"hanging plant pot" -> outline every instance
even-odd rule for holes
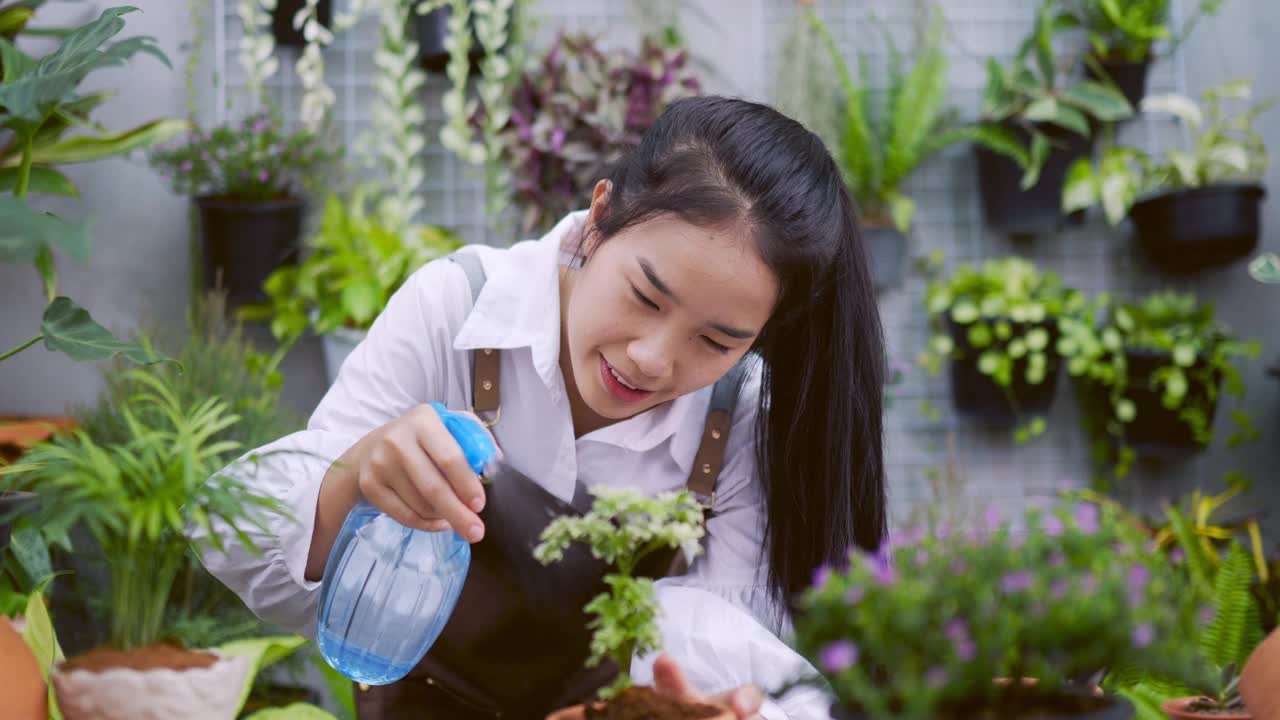
[[[433,72],[444,72],[450,56],[445,43],[449,33],[448,23],[453,14],[450,4],[445,5],[425,14],[414,14],[414,23],[416,31],[416,39],[419,45],[419,59],[423,68]],[[485,55],[476,32],[473,17],[468,24],[472,37],[468,54],[471,64],[471,73],[479,72],[479,64]]]
[[[1162,194],[1142,200],[1134,205],[1130,212],[1139,244],[1155,265],[1170,271],[1194,271],[1229,262],[1252,254],[1257,246],[1261,226],[1260,207],[1266,192],[1262,185],[1242,183],[1181,190]]]
[[[1067,170],[1074,161],[1090,153],[1091,139],[1051,126],[1040,126],[1040,130],[1050,138],[1051,148],[1036,185],[1024,192],[1020,185],[1024,170],[1011,159],[979,145],[974,145],[978,169],[980,191],[985,222],[995,230],[1014,236],[1027,236],[1057,231],[1068,223],[1077,224],[1083,222],[1083,214],[1078,212],[1066,217],[1061,211],[1062,195]],[[1014,132],[1024,144],[1030,143],[1030,134],[1017,123],[1004,123],[1004,127]]]
[[[1090,63],[1086,65],[1087,74],[1093,79],[1114,84],[1134,108],[1136,112],[1146,94],[1147,80],[1152,59],[1148,56],[1141,61],[1137,62],[1111,58],[1095,58],[1104,74],[1100,74]]]
[[[166,720],[179,717],[194,720],[219,720],[235,717],[252,664],[249,656],[221,656],[213,653],[184,651],[168,645],[153,645],[126,652],[95,650],[54,667],[52,678],[58,703],[66,720]]]
[[[249,203],[218,197],[199,197],[198,202],[203,238],[202,263],[205,289],[226,289],[228,305],[263,302],[267,299],[262,286],[268,275],[282,265],[296,263],[299,251],[305,201],[293,198],[259,203]]]
[[[1177,415],[1179,411],[1166,408],[1162,402],[1162,391],[1154,387],[1151,380],[1152,374],[1159,368],[1172,364],[1172,356],[1168,352],[1136,348],[1126,349],[1127,381],[1126,397],[1134,402],[1135,414],[1133,421],[1124,424],[1124,440],[1141,457],[1155,460],[1176,461],[1203,450],[1205,445],[1197,440],[1191,427]],[[1194,379],[1194,373],[1203,372],[1205,365],[1204,359],[1197,359],[1197,363],[1188,369],[1188,388],[1183,404],[1208,402],[1209,388]],[[1212,425],[1217,404],[1216,399],[1208,405],[1207,424]],[[1221,377],[1216,382],[1220,389]]]
[[[1028,383],[1025,376],[1028,360],[1024,357],[1013,362],[1012,383],[1009,388],[1003,388],[979,369],[980,351],[969,343],[967,327],[948,319],[950,333],[956,349],[963,357],[952,358],[949,365],[953,404],[957,412],[987,426],[1010,427],[1027,422],[1031,417],[1048,415],[1056,394],[1062,358],[1051,350],[1056,346],[1059,334],[1056,322],[1051,320],[1038,324],[1010,323],[1019,335],[1033,327],[1044,327],[1049,333],[1045,376],[1040,384]]]
[[[907,239],[894,225],[869,224],[863,228],[863,236],[867,251],[873,283],[876,290],[884,290],[899,284],[904,276],[908,253]]]
[[[276,8],[272,12],[272,31],[277,45],[292,47],[303,47],[307,43],[301,30],[293,28],[293,20],[298,11],[306,5],[306,0],[277,0]],[[332,25],[332,0],[319,0],[316,7],[316,17],[319,23],[329,29]]]
[[[322,335],[322,347],[326,373],[329,385],[334,383],[342,365],[353,350],[367,335],[367,331],[343,327]]]

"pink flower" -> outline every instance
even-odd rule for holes
[[[1099,511],[1097,506],[1086,502],[1078,505],[1075,512],[1075,520],[1078,528],[1083,532],[1087,534],[1092,534],[1097,532],[1099,528]]]
[[[1033,575],[1028,571],[1017,571],[1004,576],[1001,581],[1001,588],[1004,593],[1024,592],[1030,588],[1033,582]]]
[[[854,586],[849,588],[845,597],[847,602],[852,605],[856,605],[862,600],[865,595],[865,588],[861,586]]]
[[[828,673],[839,673],[854,665],[857,661],[859,653],[857,646],[850,640],[839,640],[825,646],[820,652],[819,663],[822,669]]]
[[[1060,551],[1055,550],[1049,555],[1048,562],[1051,567],[1060,567],[1064,564],[1066,559],[1064,554]]]
[[[1132,641],[1134,646],[1140,649],[1149,646],[1154,639],[1154,630],[1149,623],[1142,623],[1135,628],[1132,634]]]
[[[193,166],[193,162],[190,160],[184,160],[179,166],[179,170],[186,172],[192,170]]]
[[[963,639],[968,638],[968,630],[965,621],[959,618],[955,618],[947,622],[944,627],[944,635],[954,642]]]
[[[1050,596],[1056,599],[1063,597],[1069,591],[1069,583],[1064,579],[1058,579],[1052,583],[1050,590]]]
[[[1046,535],[1050,537],[1056,537],[1060,536],[1064,529],[1063,523],[1060,518],[1053,514],[1049,514],[1044,517],[1043,528]]]
[[[826,584],[833,574],[832,568],[828,565],[824,563],[816,568],[813,574],[812,581],[813,588],[822,588]]]
[[[265,183],[269,180],[269,175],[268,171],[264,170],[259,173],[258,178],[259,182]]]
[[[972,640],[966,638],[962,641],[955,643],[954,647],[957,657],[963,661],[972,661],[976,656],[976,646]]]
[[[1216,609],[1210,605],[1205,605],[1200,608],[1198,612],[1198,620],[1203,625],[1208,625],[1212,623],[1216,617]]]

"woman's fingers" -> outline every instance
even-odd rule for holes
[[[483,508],[485,500],[484,490],[478,475],[471,467],[461,447],[431,406],[422,406],[426,409],[421,414],[420,421],[416,424],[419,429],[418,437],[421,445],[462,503],[474,513],[480,512]],[[448,513],[437,507],[443,517],[450,517]]]
[[[697,691],[692,687],[674,659],[664,653],[656,659],[653,666],[654,686],[657,691],[675,699],[687,702],[709,702],[731,709],[739,720],[753,720],[757,717],[763,702],[763,696],[760,690],[752,685],[746,685],[710,698]]]
[[[372,505],[405,527],[430,531],[428,526],[429,522],[420,517],[390,486],[376,480],[371,480],[366,482],[360,482],[361,493]]]

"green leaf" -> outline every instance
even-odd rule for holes
[[[14,195],[0,195],[0,262],[21,262],[34,260],[41,249],[49,245],[57,245],[75,259],[85,261],[89,256],[88,222],[69,224],[51,214],[37,211],[28,207]]]
[[[246,717],[245,720],[338,720],[334,715],[314,705],[298,702],[279,708],[268,708],[260,710]]]
[[[1027,334],[1025,339],[1027,347],[1034,351],[1040,351],[1045,349],[1048,345],[1049,335],[1048,331],[1044,328],[1033,328]]]
[[[1249,590],[1254,578],[1253,564],[1248,552],[1237,542],[1232,542],[1226,557],[1218,569],[1213,583],[1215,615],[1214,620],[1202,634],[1200,646],[1207,659],[1220,668],[1232,665],[1242,668],[1252,651],[1263,640],[1257,602]]]
[[[3,37],[0,37],[0,61],[3,65],[4,74],[3,78],[5,82],[12,82],[30,73],[36,65],[36,61]]]
[[[236,706],[237,713],[242,707],[252,688],[256,675],[264,668],[292,654],[308,642],[305,638],[297,636],[272,636],[233,641],[222,645],[216,649],[221,653],[227,655],[249,657],[252,663],[252,669],[246,676],[240,700]]]
[[[1268,252],[1260,255],[1252,260],[1249,264],[1248,269],[1252,277],[1258,281],[1270,284],[1280,283],[1280,257],[1274,253]]]
[[[61,714],[58,708],[52,684],[48,681],[52,668],[65,657],[56,637],[55,631],[45,603],[43,591],[36,591],[29,597],[24,616],[26,624],[22,633],[23,638],[35,657],[42,677],[49,685],[48,694],[51,720],[61,720]]]
[[[953,130],[956,135],[961,136],[991,151],[1004,156],[1014,161],[1024,170],[1030,166],[1031,158],[1027,148],[1012,130],[1003,126],[992,124],[986,124]]]
[[[76,136],[57,143],[34,149],[32,154],[33,162],[45,164],[58,164],[88,162],[119,155],[165,141],[191,127],[186,121],[174,119],[159,119],[128,130],[115,133]]]
[[[355,720],[356,715],[354,699],[354,689],[351,680],[332,667],[318,654],[313,654],[311,658],[312,664],[318,668],[330,692],[330,696],[335,699],[341,712],[342,720]]]
[[[1136,416],[1136,407],[1132,400],[1126,399],[1121,399],[1116,402],[1114,407],[1116,418],[1122,422],[1131,422]]]
[[[1069,87],[1062,95],[1063,101],[1083,110],[1097,119],[1107,122],[1111,122],[1129,118],[1134,114],[1133,107],[1119,90],[1111,86],[1092,81],[1084,81]]]
[[[54,574],[49,549],[39,529],[23,526],[14,529],[11,535],[8,549],[18,564],[31,580],[38,581]]]
[[[79,197],[78,190],[65,175],[52,168],[40,166],[32,166],[30,170],[28,192],[35,193]],[[19,180],[20,168],[0,168],[0,192],[14,193]]]
[[[1033,131],[1028,165],[1024,168],[1025,172],[1020,182],[1020,187],[1024,190],[1029,190],[1037,185],[1044,165],[1047,160],[1051,150],[1048,138],[1042,133],[1038,131]]]
[[[894,191],[886,194],[886,198],[896,229],[903,234],[907,233],[910,229],[915,210],[915,203],[911,198],[903,194]]]
[[[8,36],[18,34],[35,12],[31,8],[16,6],[0,9],[0,35]]]
[[[1068,170],[1064,183],[1062,202],[1062,209],[1068,213],[1092,207],[1098,200],[1097,186],[1092,163],[1086,156],[1075,160]]]
[[[379,310],[379,290],[371,281],[361,279],[343,289],[342,296],[342,305],[347,314],[358,324],[363,325],[372,320]]]
[[[1203,126],[1203,115],[1199,106],[1191,99],[1179,94],[1162,94],[1160,95],[1148,95],[1141,101],[1141,109],[1145,112],[1162,113],[1171,114],[1183,121],[1193,133],[1197,131]]]
[[[884,163],[884,186],[894,189],[925,157],[923,150],[928,147],[927,140],[936,130],[946,97],[948,62],[942,44],[942,17],[940,12],[934,12],[927,32],[921,43],[922,49],[894,101],[891,110],[890,128]]]
[[[1001,358],[1000,354],[994,351],[986,351],[980,355],[978,363],[978,368],[984,375],[992,375],[999,369],[1001,362]]]
[[[1194,347],[1186,344],[1179,344],[1174,347],[1172,355],[1176,364],[1182,367],[1190,367],[1194,364],[1196,357],[1196,352]]]
[[[137,363],[150,364],[170,359],[158,354],[137,342],[124,342],[118,340],[92,319],[89,312],[68,298],[60,296],[54,299],[45,310],[41,325],[45,345],[49,350],[63,353],[78,362],[107,360],[121,354]]]
[[[973,302],[966,300],[955,303],[951,310],[951,316],[954,321],[962,325],[968,324],[976,320],[981,315],[978,308]]]

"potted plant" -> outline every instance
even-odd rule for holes
[[[140,37],[111,41],[124,27],[124,16],[134,8],[120,7],[105,10],[97,19],[65,32],[56,50],[41,58],[32,58],[0,35],[0,56],[4,61],[4,74],[0,89],[0,128],[5,129],[0,145],[0,227],[11,231],[0,244],[0,263],[33,262],[42,277],[46,303],[38,334],[14,348],[0,351],[0,362],[41,341],[47,349],[65,354],[77,361],[100,360],[123,354],[135,362],[150,363],[163,359],[133,342],[119,341],[91,318],[90,313],[69,298],[58,294],[55,249],[83,262],[89,255],[89,222],[69,223],[53,214],[33,209],[28,203],[31,193],[77,197],[78,189],[55,167],[64,163],[87,162],[119,155],[164,139],[186,127],[182,120],[158,120],[121,132],[103,131],[89,116],[110,94],[84,94],[79,85],[95,70],[125,64],[140,51],[168,62],[151,37]],[[7,6],[0,17],[13,29],[22,27],[38,2]]]
[[[1259,354],[1259,343],[1237,340],[1226,327],[1216,321],[1212,304],[1198,302],[1194,295],[1167,291],[1154,293],[1135,303],[1112,306],[1099,326],[1088,319],[1075,319],[1060,323],[1060,348],[1067,357],[1069,374],[1077,380],[1086,417],[1095,440],[1095,458],[1102,459],[1114,456],[1114,476],[1124,478],[1136,457],[1172,460],[1203,449],[1212,439],[1212,425],[1222,390],[1242,398],[1244,389],[1237,360]],[[1231,414],[1241,429],[1228,440],[1231,447],[1256,436],[1248,414],[1238,409]]]
[[[266,513],[283,513],[278,502],[252,494],[241,470],[217,472],[226,453],[236,450],[233,442],[213,439],[237,420],[215,397],[184,405],[163,382],[137,370],[137,381],[145,388],[123,412],[131,433],[126,443],[101,445],[83,432],[36,447],[16,464],[0,468],[0,489],[39,490],[37,507],[32,511],[33,525],[43,528],[86,528],[109,562],[110,643],[56,665],[52,675],[58,703],[68,720],[83,718],[162,718],[203,707],[215,716],[231,717],[240,704],[252,663],[240,656],[188,651],[166,642],[165,608],[189,548],[183,532],[187,526],[264,524]]]
[[[835,72],[820,73],[807,82],[838,84],[838,110],[828,133],[822,136],[840,166],[844,180],[861,213],[863,240],[869,251],[873,281],[880,290],[900,283],[907,264],[907,239],[916,205],[902,188],[913,172],[939,150],[966,137],[944,106],[949,66],[943,47],[943,19],[940,11],[934,12],[910,63],[905,63],[886,28],[882,39],[890,58],[885,79],[888,102],[876,102],[863,55],[861,80],[855,80],[828,29],[813,10],[804,10],[811,32],[789,40],[788,63],[807,63],[812,69],[817,64],[804,54],[825,51]],[[782,110],[817,132],[829,125],[817,117],[830,109],[816,106],[814,96],[792,96]]]
[[[985,261],[980,267],[964,263],[948,278],[930,282],[924,299],[931,327],[931,339],[920,361],[933,374],[940,372],[943,361],[949,361],[953,405],[961,413],[1000,427],[1016,426],[1015,437],[1021,443],[1044,432],[1047,414],[1055,396],[1061,361],[1058,346],[1060,320],[1085,316],[1089,306],[1081,292],[1063,286],[1056,273],[1039,271],[1032,262],[1015,257]]]
[[[359,188],[345,202],[334,194],[328,198],[320,231],[310,239],[307,257],[300,265],[279,268],[263,284],[269,303],[243,308],[242,317],[270,321],[273,334],[287,346],[310,327],[323,337],[326,369],[331,384],[346,357],[360,341],[392,295],[412,273],[430,261],[445,256],[462,245],[452,233],[436,226],[416,225],[400,228],[384,224],[366,208],[369,188]]]
[[[221,126],[208,131],[196,130],[180,141],[153,149],[149,161],[177,191],[194,197],[199,209],[202,238],[202,263],[205,289],[225,287],[230,305],[263,300],[261,285],[269,273],[281,265],[296,261],[306,205],[302,190],[320,179],[336,156],[320,134],[303,129],[286,133],[278,112],[262,111],[247,115],[240,123]]]
[[[700,84],[690,68],[687,53],[644,38],[639,52],[604,51],[591,36],[559,34],[542,58],[519,77],[514,90],[510,119],[497,137],[499,162],[509,168],[513,175],[512,199],[524,211],[520,229],[525,233],[547,229],[566,213],[588,206],[593,185],[634,145],[670,103],[680,98],[701,94]]]
[[[1178,271],[1202,269],[1249,255],[1256,247],[1260,231],[1260,207],[1266,191],[1261,182],[1269,162],[1264,141],[1252,126],[1254,118],[1271,107],[1275,98],[1255,105],[1230,118],[1222,112],[1224,100],[1248,100],[1252,93],[1247,82],[1237,81],[1217,86],[1202,93],[1203,107],[1180,95],[1151,96],[1143,100],[1143,111],[1172,114],[1191,132],[1191,143],[1187,149],[1170,149],[1157,159],[1136,148],[1121,146],[1109,148],[1095,164],[1084,158],[1073,164],[1061,200],[1066,211],[1082,209],[1101,203],[1108,221],[1114,226],[1127,216],[1133,221],[1139,243],[1152,261],[1162,268]]]
[[[1182,642],[1193,615],[1167,562],[1143,551],[1140,533],[1110,510],[1087,503],[1059,503],[1045,510],[1029,508],[1016,530],[989,514],[983,526],[963,531],[942,525],[904,531],[874,554],[852,552],[848,568],[819,568],[795,618],[796,646],[822,674],[834,697],[832,713],[835,718],[913,718],[937,720],[968,718],[1131,718],[1134,708],[1122,698],[1097,692],[1093,679],[1111,668],[1137,666],[1179,678],[1197,677],[1197,658]]]
[[[1063,222],[1060,203],[1064,178],[1071,162],[1089,153],[1095,124],[1125,119],[1134,113],[1130,105],[1115,87],[1094,81],[1075,79],[1073,73],[1079,58],[1058,58],[1052,49],[1056,33],[1078,24],[1070,14],[1053,12],[1055,0],[1045,0],[1038,12],[1034,31],[1024,42],[1010,67],[1001,66],[995,59],[989,59],[980,122],[967,133],[974,140],[983,210],[987,224],[1010,235],[1028,235],[1057,229]]]
[[[574,541],[586,544],[595,557],[608,563],[614,571],[603,578],[609,589],[584,606],[587,613],[596,616],[587,626],[592,629],[591,654],[585,665],[592,667],[609,658],[620,671],[613,684],[599,692],[602,700],[589,710],[583,704],[554,712],[547,720],[581,720],[590,712],[592,717],[616,717],[605,713],[633,713],[624,717],[667,718],[708,718],[723,720],[734,717],[729,709],[681,703],[664,697],[650,687],[633,686],[628,671],[633,657],[656,650],[661,642],[656,619],[659,611],[651,579],[634,575],[645,555],[666,548],[677,549],[690,558],[701,550],[700,541],[705,531],[702,508],[689,491],[665,492],[650,498],[631,488],[591,487],[594,499],[591,511],[582,516],[559,516],[544,529],[533,556],[545,565],[562,559],[565,551]]]
[[[1216,14],[1223,0],[1201,0],[1177,37],[1170,26],[1171,0],[1068,0],[1069,5],[1081,24],[1088,32],[1092,52],[1087,61],[1087,70],[1094,78],[1115,84],[1133,106],[1137,107],[1145,95],[1149,67],[1154,58],[1153,46],[1158,42],[1167,42],[1166,52],[1171,53],[1189,33],[1202,16]]]

